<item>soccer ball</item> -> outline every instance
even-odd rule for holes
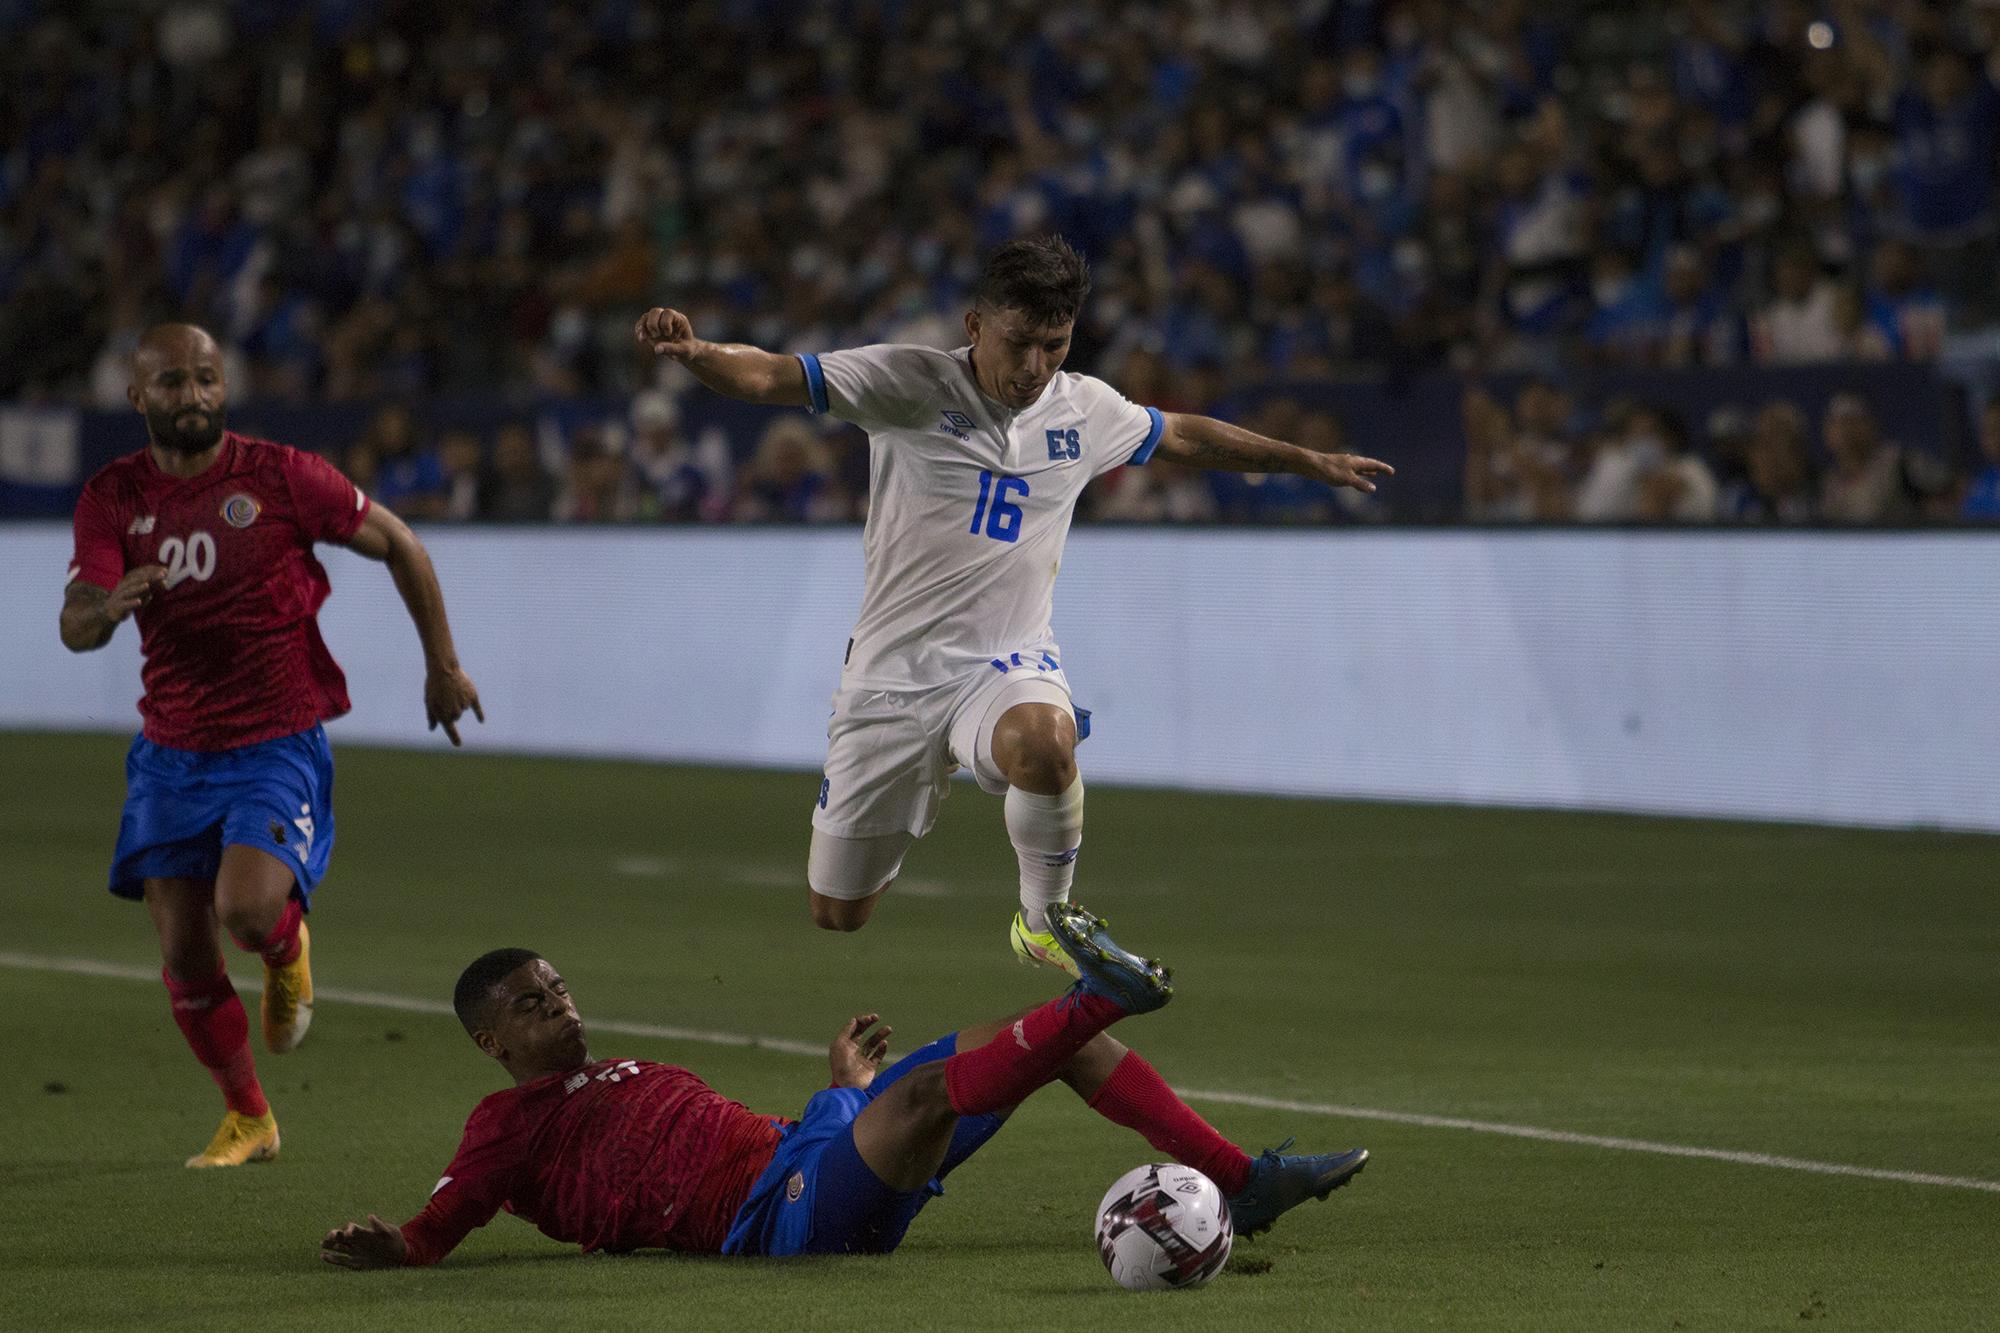
[[[1233,1246],[1233,1229],[1226,1200],[1215,1183],[1197,1170],[1173,1163],[1141,1166],[1123,1175],[1104,1196],[1099,1209],[1096,1233],[1100,1255],[1115,1281],[1130,1290],[1190,1289],[1206,1284],[1224,1267]]]

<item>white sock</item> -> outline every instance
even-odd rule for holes
[[[1063,792],[1056,795],[1039,795],[1010,786],[1005,797],[1005,821],[1009,836],[1016,850],[1020,868],[1020,902],[1024,923],[1030,931],[1048,931],[1047,907],[1068,899],[1083,830],[1084,785],[1080,776]]]

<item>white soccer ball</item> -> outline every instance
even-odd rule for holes
[[[1233,1230],[1227,1201],[1213,1181],[1191,1168],[1173,1163],[1141,1166],[1123,1175],[1104,1196],[1099,1209],[1096,1233],[1100,1255],[1115,1281],[1130,1290],[1188,1289],[1204,1285],[1223,1269],[1233,1246]]]

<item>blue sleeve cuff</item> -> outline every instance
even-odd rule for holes
[[[1129,465],[1139,466],[1147,463],[1155,451],[1163,434],[1164,428],[1164,417],[1158,409],[1146,406],[1145,410],[1150,420],[1150,428],[1144,440],[1128,461]]]
[[[809,392],[810,410],[818,415],[830,411],[823,372],[817,355],[800,353],[797,357],[805,372]]]

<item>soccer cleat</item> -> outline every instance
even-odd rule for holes
[[[1282,1150],[1291,1146],[1290,1138],[1277,1149],[1268,1149],[1252,1161],[1251,1175],[1243,1190],[1228,1201],[1235,1234],[1247,1236],[1269,1229],[1282,1214],[1310,1199],[1323,1200],[1358,1174],[1368,1162],[1367,1149],[1358,1148],[1339,1153],[1308,1156],[1283,1156]]]
[[[1172,996],[1171,972],[1156,960],[1142,959],[1121,947],[1107,935],[1106,924],[1093,914],[1070,903],[1057,902],[1047,910],[1053,937],[1076,966],[1078,979],[1073,989],[1106,997],[1133,1015],[1162,1008]]]
[[[1056,940],[1052,932],[1032,932],[1026,927],[1023,915],[1017,911],[1010,929],[1010,944],[1017,958],[1024,965],[1054,967],[1078,979],[1081,975],[1076,963]]]
[[[312,1019],[314,993],[310,967],[310,945],[307,925],[302,921],[298,925],[299,953],[290,964],[274,967],[267,963],[260,1009],[262,1033],[266,1048],[276,1054],[289,1053],[298,1046],[306,1034]]]
[[[200,1153],[186,1160],[185,1165],[190,1168],[230,1167],[250,1162],[268,1162],[276,1159],[279,1153],[280,1139],[274,1115],[269,1111],[258,1117],[247,1116],[232,1110],[226,1113],[221,1125],[207,1147]]]

